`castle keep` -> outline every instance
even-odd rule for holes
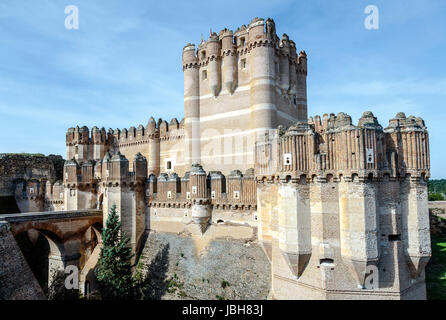
[[[184,91],[184,119],[167,121],[150,118],[147,125],[120,130],[79,127],[69,129],[66,136],[67,158],[64,169],[63,204],[65,210],[102,209],[105,221],[109,208],[116,203],[123,225],[123,231],[130,236],[132,247],[137,250],[144,232],[184,234],[196,240],[196,250],[206,250],[206,243],[220,238],[235,239],[255,239],[263,249],[271,265],[271,299],[418,299],[426,297],[424,269],[431,255],[426,181],[430,170],[428,134],[423,120],[399,112],[384,129],[371,112],[364,112],[356,126],[348,115],[341,113],[307,118],[307,54],[303,51],[297,54],[295,43],[285,34],[277,38],[274,21],[255,18],[250,24],[233,31],[225,29],[198,45],[187,44],[183,51]],[[59,190],[53,197],[60,197]]]
[[[248,27],[243,26],[235,32],[226,29],[217,34],[213,33],[207,42],[202,42],[197,49],[191,44],[185,45],[183,53],[184,89],[184,119],[180,122],[176,119],[169,121],[150,119],[145,127],[141,125],[136,128],[109,130],[93,128],[90,135],[88,128],[70,128],[67,134],[67,158],[82,161],[103,159],[107,151],[119,151],[131,160],[138,152],[147,157],[150,172],[157,176],[162,172],[175,172],[182,175],[195,163],[200,163],[209,171],[219,170],[228,175],[234,168],[244,171],[254,166],[253,146],[258,137],[280,125],[288,126],[297,121],[307,121],[306,89],[307,61],[305,52],[296,53],[296,46],[285,33],[281,40],[276,35],[274,21],[255,18]]]

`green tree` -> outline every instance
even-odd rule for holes
[[[433,192],[435,193],[429,193],[428,200],[431,201],[443,201],[444,199],[443,195],[439,193],[437,193]]]
[[[110,210],[106,225],[102,235],[103,245],[98,263],[98,265],[95,270],[100,292],[103,299],[110,300],[123,300],[132,299],[133,293],[132,265],[131,260],[133,257],[132,250],[128,245],[129,239],[125,234],[121,232],[121,223],[119,219],[115,204]]]

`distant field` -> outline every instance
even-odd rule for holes
[[[446,236],[444,235],[442,236],[432,236],[432,256],[430,261],[426,269],[427,298],[435,300],[441,299],[442,300],[446,300]]]

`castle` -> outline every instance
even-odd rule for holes
[[[302,50],[298,55],[295,44],[285,33],[280,40],[276,34],[274,21],[255,18],[250,24],[233,31],[225,29],[198,45],[187,44],[183,51],[184,91],[184,119],[167,121],[150,118],[147,125],[120,130],[79,127],[69,129],[66,138],[68,160],[65,164],[63,186],[57,185],[54,192],[46,191],[50,201],[60,200],[64,210],[102,208],[105,222],[110,206],[116,204],[121,217],[123,231],[130,236],[132,248],[138,250],[144,232],[182,233],[197,237],[250,238],[242,233],[248,228],[255,234],[271,265],[271,299],[424,299],[426,295],[424,269],[431,255],[426,183],[430,169],[428,132],[422,119],[400,113],[384,129],[371,112],[365,112],[356,126],[348,115],[341,113],[307,118],[307,54]]]

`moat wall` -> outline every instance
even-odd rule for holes
[[[0,222],[0,300],[40,300],[45,299],[43,292],[33,274],[9,229],[9,224]]]
[[[61,156],[53,155],[46,156],[34,155],[0,154],[0,213],[36,212],[45,210],[45,194],[48,181],[50,187],[57,181],[62,179],[64,160]]]
[[[430,201],[429,204],[430,229],[432,235],[446,235],[446,201]]]
[[[218,229],[231,228],[223,226],[211,225],[207,232],[208,236],[179,234],[152,231],[148,234],[140,260],[138,271],[148,278],[145,283],[144,298],[151,299],[267,299],[270,290],[271,276],[270,264],[265,254],[256,241],[256,234],[251,232],[252,238],[239,236],[239,240],[216,236],[221,233]],[[235,233],[241,235],[240,230],[234,229]]]

